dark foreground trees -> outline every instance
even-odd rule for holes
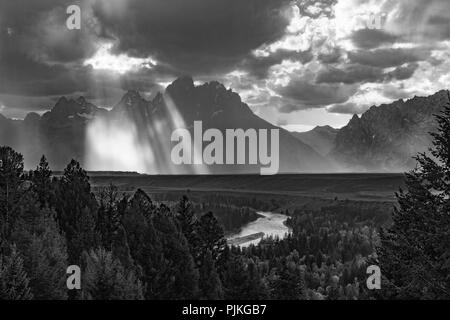
[[[132,194],[121,194],[112,185],[93,193],[87,174],[76,161],[71,161],[60,177],[53,176],[44,157],[32,173],[23,172],[23,158],[9,147],[2,147],[0,151],[0,255],[1,267],[0,297],[7,299],[243,299],[251,300],[266,299],[354,299],[366,296],[360,286],[364,279],[364,261],[372,252],[373,226],[363,228],[367,214],[354,214],[343,208],[324,208],[319,212],[300,210],[293,213],[289,223],[294,233],[285,239],[265,239],[261,245],[242,249],[228,246],[224,237],[224,231],[213,213],[196,214],[194,207],[186,197],[171,207],[155,202],[141,189]],[[73,264],[78,265],[82,270],[81,291],[66,291],[66,268]],[[339,219],[342,210],[352,217]]]
[[[433,134],[434,139],[433,146],[430,150],[430,155],[423,153],[417,157],[417,168],[411,172],[406,174],[406,191],[401,190],[397,195],[398,205],[393,214],[393,223],[391,227],[381,232],[381,246],[379,250],[379,258],[384,278],[384,296],[388,298],[409,299],[450,299],[450,102],[441,114],[437,116],[438,128],[437,132]]]
[[[0,152],[0,299],[144,299],[195,299],[199,298],[218,299],[223,297],[222,284],[216,267],[226,244],[221,227],[212,214],[208,214],[196,221],[188,198],[183,198],[174,210],[162,204],[155,204],[143,190],[137,190],[133,196],[119,195],[114,185],[105,188],[95,195],[92,190],[87,174],[75,160],[71,161],[61,177],[53,177],[44,156],[35,171],[24,173],[22,156],[9,147],[1,147]],[[68,292],[66,286],[66,268],[73,264],[80,265],[82,272],[82,290]]]

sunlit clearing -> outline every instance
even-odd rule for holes
[[[90,65],[96,70],[109,71],[114,72],[119,74],[123,74],[130,71],[133,71],[144,68],[150,69],[157,64],[153,59],[149,58],[136,58],[130,57],[124,54],[117,55],[111,54],[111,48],[114,46],[110,43],[108,43],[100,46],[100,47],[93,57],[85,61],[84,64],[86,66]]]

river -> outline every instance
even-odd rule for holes
[[[283,238],[292,231],[284,224],[288,217],[286,215],[269,212],[258,212],[259,218],[255,221],[249,223],[241,228],[240,232],[230,235],[227,240],[229,244],[238,245],[241,247],[246,247],[252,244],[256,245],[261,241],[262,237],[274,236],[275,237]]]

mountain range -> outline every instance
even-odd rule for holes
[[[443,90],[427,97],[417,97],[407,100],[399,100],[392,103],[371,108],[359,117],[355,115],[346,126],[340,129],[335,138],[334,147],[329,156],[336,161],[344,165],[346,170],[350,169],[358,171],[393,171],[400,172],[411,169],[415,166],[414,156],[421,152],[426,152],[431,145],[432,139],[430,132],[436,131],[436,120],[434,115],[439,114],[442,109],[450,100],[450,91]]]
[[[292,135],[304,143],[309,145],[319,153],[323,156],[327,156],[331,152],[334,147],[334,143],[339,129],[334,128],[330,126],[317,126],[312,130],[305,132],[292,132]]]
[[[217,82],[210,82],[196,87],[191,77],[181,77],[168,86],[164,93],[159,93],[151,100],[146,100],[136,91],[128,91],[119,102],[110,110],[97,107],[82,97],[75,99],[60,98],[53,108],[41,116],[35,113],[28,114],[24,120],[13,120],[0,116],[0,145],[9,145],[24,155],[26,168],[32,168],[37,164],[41,155],[45,154],[52,168],[60,171],[73,157],[89,170],[126,170],[157,174],[192,173],[258,173],[261,165],[215,165],[204,168],[196,168],[190,165],[176,166],[171,162],[170,153],[173,144],[170,140],[173,130],[182,127],[192,131],[194,121],[202,121],[203,129],[216,128],[224,134],[226,129],[240,128],[245,130],[250,129],[279,129],[280,161],[279,173],[298,172],[319,172],[333,167],[333,163],[318,153],[311,147],[295,138],[286,130],[279,128],[256,116],[246,104],[242,102],[240,96]]]
[[[391,103],[372,107],[360,116],[354,115],[347,125],[338,130],[328,126],[317,127],[310,131],[299,133],[292,133],[296,138],[311,146],[322,155],[340,166],[340,171],[363,172],[401,172],[409,170],[415,166],[414,156],[421,152],[426,152],[431,145],[432,140],[430,133],[435,131],[436,123],[434,115],[438,114],[444,105],[450,101],[450,91],[442,90],[428,97],[417,97],[407,100],[398,100]]]
[[[174,143],[169,140],[174,129],[185,128],[192,132],[194,121],[202,121],[203,129],[216,128],[224,134],[226,129],[280,129],[280,173],[313,172],[373,171],[394,172],[408,170],[414,166],[413,156],[418,152],[426,151],[432,142],[428,132],[435,130],[434,116],[449,99],[449,91],[440,91],[430,97],[415,97],[409,100],[399,100],[389,104],[372,107],[360,117],[356,115],[340,130],[328,126],[317,127],[308,132],[291,133],[256,116],[236,93],[217,82],[211,82],[196,86],[191,77],[181,77],[168,86],[165,91],[157,94],[149,101],[136,91],[128,91],[117,104],[108,110],[94,105],[82,97],[76,99],[60,98],[50,110],[42,115],[31,113],[22,120],[7,119],[0,114],[0,145],[9,145],[24,155],[26,169],[35,167],[43,153],[54,170],[62,170],[73,157],[89,170],[106,171],[136,171],[153,174],[174,174],[207,173],[221,174],[244,173],[258,173],[261,165],[216,165],[199,168],[193,165],[174,165],[171,160],[170,153]]]

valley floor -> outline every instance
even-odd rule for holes
[[[328,200],[383,201],[395,201],[395,193],[403,184],[403,174],[389,174],[385,173],[371,174],[295,174],[270,176],[248,175],[157,175],[153,176],[143,175],[125,175],[115,176],[108,174],[97,173],[91,176],[91,180],[94,186],[100,186],[112,183],[118,186],[125,191],[132,191],[136,188],[140,188],[149,193],[168,192],[226,192],[250,194],[268,194],[282,196],[295,196],[316,198]]]

